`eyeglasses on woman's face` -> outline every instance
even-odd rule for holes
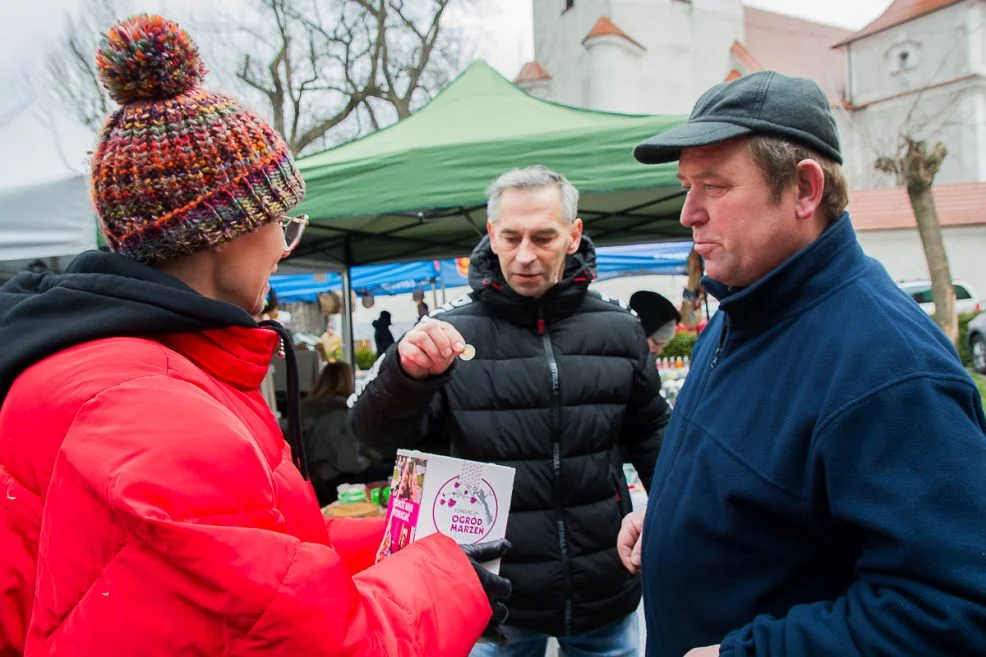
[[[284,232],[286,247],[286,251],[292,251],[300,242],[306,226],[309,224],[309,217],[305,214],[294,217],[286,216],[281,221],[281,226]]]

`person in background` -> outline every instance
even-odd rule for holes
[[[343,346],[343,338],[341,334],[335,331],[332,326],[327,326],[315,346],[315,350],[319,355],[323,363],[330,363],[336,360],[337,355],[341,354]]]
[[[382,536],[383,520],[325,520],[307,480],[295,399],[289,398],[289,445],[258,391],[274,349],[284,339],[288,366],[294,363],[289,334],[276,323],[257,324],[272,274],[300,240],[306,219],[288,214],[304,196],[305,186],[283,139],[263,119],[236,100],[201,87],[205,71],[194,42],[178,25],[159,16],[142,15],[118,22],[106,33],[95,57],[98,76],[119,107],[107,118],[91,158],[91,193],[100,227],[112,252],[87,251],[72,262],[63,275],[23,273],[0,288],[0,575],[0,654],[57,657],[211,655],[403,656],[464,655],[486,628],[494,634],[510,584],[478,565],[501,555],[506,544],[457,545],[444,535],[428,536],[376,565],[372,561]]]
[[[377,356],[382,355],[395,341],[392,333],[390,329],[391,323],[391,312],[384,310],[380,314],[377,320],[372,321],[372,325],[374,329],[374,338]]]
[[[658,355],[669,342],[674,338],[678,323],[681,317],[678,311],[670,301],[662,295],[655,292],[642,290],[634,293],[630,298],[629,305],[641,320],[651,353]]]
[[[688,122],[636,146],[635,157],[648,165],[678,160],[678,176],[687,192],[680,216],[706,266],[703,287],[721,303],[695,345],[688,382],[678,397],[657,464],[641,536],[640,515],[626,518],[618,547],[629,570],[643,569],[648,657],[730,657],[906,655],[982,655],[986,644],[986,422],[981,395],[943,332],[860,247],[849,216],[841,150],[830,99],[813,81],[763,70],[711,88],[697,101]]]
[[[278,320],[280,312],[277,294],[273,289],[270,289],[266,297],[264,307],[261,313],[260,321],[267,320]]]
[[[701,283],[704,272],[702,258],[693,246],[687,258],[687,281],[685,286],[682,290],[682,301],[680,307],[680,320],[679,330],[696,333],[700,333],[707,324],[708,318],[705,311],[707,308],[706,293]]]
[[[615,547],[621,520],[632,508],[621,457],[626,453],[648,488],[668,414],[658,373],[640,323],[624,305],[590,290],[596,254],[577,214],[578,192],[565,177],[540,165],[506,172],[488,188],[487,234],[473,251],[468,275],[473,292],[424,318],[375,364],[353,409],[354,426],[362,443],[380,451],[429,445],[429,451],[449,451],[454,457],[499,463],[517,469],[506,535],[515,547],[503,560],[501,572],[513,581],[506,646],[479,645],[473,657],[544,654],[549,637],[555,636],[567,655],[627,657],[638,655],[639,579],[623,570]],[[469,343],[476,350],[469,361],[457,358]]]
[[[417,310],[418,318],[420,319],[427,316],[430,310],[428,305],[423,299],[417,302]]]
[[[324,366],[310,395],[302,401],[300,407],[303,426],[303,437],[311,481],[320,505],[324,506],[337,500],[337,485],[345,483],[368,483],[387,479],[392,474],[393,464],[381,464],[379,456],[360,447],[350,427],[347,400],[354,392],[355,382],[353,368],[349,363],[332,359]]]
[[[274,379],[275,375],[275,367],[272,360],[268,365],[267,372],[262,380],[260,390],[265,402],[268,406],[276,419],[280,422],[281,415],[278,409],[275,385]],[[278,305],[276,293],[271,289],[268,293],[264,307],[260,315],[253,317],[256,321],[260,322],[268,320],[276,320],[278,312]]]

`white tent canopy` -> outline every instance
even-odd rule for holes
[[[3,122],[0,126],[0,139],[5,155],[0,165],[0,268],[7,271],[18,271],[34,260],[42,259],[48,267],[54,258],[67,259],[96,245],[96,221],[90,202],[84,169],[87,153],[94,141],[94,134],[72,118],[51,109],[52,104],[32,101],[2,113]]]
[[[60,179],[12,189],[0,189],[0,261],[22,261],[74,255],[84,250],[96,248],[95,220],[89,200],[86,180],[80,174]]]

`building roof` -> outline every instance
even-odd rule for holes
[[[513,81],[515,84],[530,83],[551,80],[551,76],[547,72],[536,60],[525,63],[520,71]]]
[[[583,40],[583,45],[588,41],[594,38],[604,36],[615,36],[624,39],[635,46],[643,50],[647,49],[638,42],[630,37],[618,27],[606,16],[601,16]]]
[[[916,228],[916,223],[905,187],[851,190],[848,209],[854,228],[858,231],[868,231]],[[986,213],[982,212],[986,204],[986,183],[972,183],[936,185],[932,188],[940,223],[944,227],[986,224]]]
[[[845,79],[845,58],[842,50],[833,50],[832,44],[850,35],[851,31],[833,26],[809,21],[744,5],[744,38],[741,47],[764,69],[775,70],[788,75],[810,78],[818,84],[834,104],[841,104],[844,95]],[[739,64],[746,65],[737,58]]]
[[[907,22],[922,16],[964,1],[965,0],[896,0],[878,17],[866,26],[835,44],[835,48],[840,47]]]
[[[735,40],[730,48],[730,54],[735,58],[736,62],[748,72],[763,70],[763,66],[759,62],[741,42]]]

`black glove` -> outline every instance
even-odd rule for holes
[[[483,639],[500,644],[506,643],[506,638],[499,627],[507,620],[508,611],[503,601],[510,596],[512,587],[509,580],[491,572],[480,565],[501,558],[512,546],[505,538],[487,542],[460,546],[472,565],[488,599],[492,612],[492,617],[487,627],[482,634]]]

